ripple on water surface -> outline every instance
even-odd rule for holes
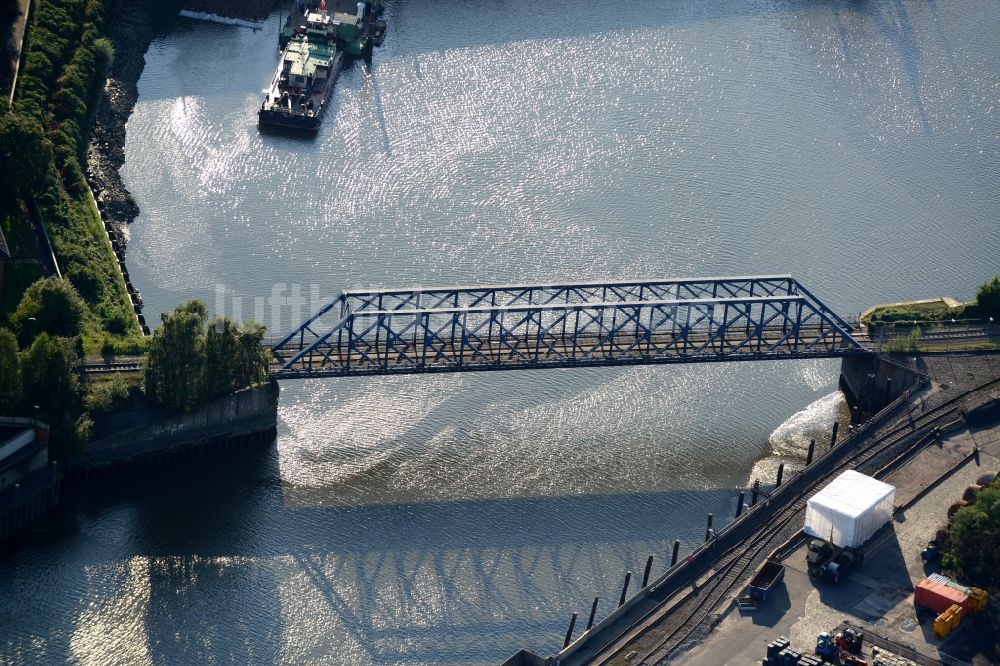
[[[270,306],[297,287],[311,305],[347,286],[457,284],[690,275],[793,273],[837,311],[849,315],[874,302],[946,293],[962,298],[995,269],[1000,250],[998,5],[994,2],[698,2],[537,3],[524,11],[507,3],[432,2],[388,4],[389,35],[371,66],[351,65],[338,83],[329,114],[316,141],[258,135],[253,116],[275,65],[276,12],[259,32],[181,21],[153,44],[139,88],[140,100],[128,127],[124,178],[143,211],[133,228],[128,267],[152,321],[184,299],[227,294],[221,311],[259,317],[276,333],[298,322],[292,305]],[[796,460],[810,437],[820,440],[836,412],[836,360],[477,374],[432,377],[307,381],[283,385],[278,443],[271,456],[211,477],[166,482],[134,497],[67,509],[56,535],[0,562],[0,593],[11,612],[0,618],[0,654],[27,662],[110,662],[498,663],[520,645],[548,654],[557,647],[570,613],[584,610],[594,595],[617,599],[623,570],[638,571],[650,552],[661,562],[676,537],[693,546],[704,537],[704,513],[731,516],[736,492],[760,460]]]

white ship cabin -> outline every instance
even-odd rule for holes
[[[283,87],[304,90],[311,88],[317,85],[322,86],[329,74],[330,68],[330,59],[314,52],[307,42],[292,43],[286,50],[281,80]],[[322,47],[318,48],[322,51],[326,50]]]
[[[324,13],[315,12],[307,14],[306,29],[306,33],[309,38],[315,41],[326,41],[332,28],[332,18]]]

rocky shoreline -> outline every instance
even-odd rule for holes
[[[153,36],[153,14],[157,4],[151,0],[131,0],[119,3],[111,20],[115,30],[111,37],[115,53],[113,65],[92,121],[90,145],[88,151],[87,179],[93,192],[119,262],[124,267],[128,234],[127,227],[139,213],[139,208],[122,181],[120,170],[125,160],[126,124],[136,104],[138,95],[137,84],[145,65],[145,55]]]

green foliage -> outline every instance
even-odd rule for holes
[[[26,290],[12,318],[13,323],[20,331],[22,340],[26,343],[39,333],[44,332],[54,336],[73,337],[80,334],[86,310],[86,305],[70,282],[62,278],[51,277],[38,280]]]
[[[898,335],[891,338],[887,343],[885,348],[887,352],[901,353],[917,351],[920,337],[920,330],[917,328],[910,328],[902,335]]]
[[[27,195],[45,188],[49,165],[53,156],[52,146],[45,134],[43,127],[36,119],[19,114],[7,112],[0,114],[0,189]]]
[[[113,375],[110,379],[103,381],[94,381],[87,386],[84,398],[84,403],[88,412],[92,415],[96,416],[112,412],[116,406],[120,406],[129,399],[133,388],[137,388],[139,381],[120,375]]]
[[[263,381],[267,378],[269,356],[261,344],[265,330],[263,326],[251,323],[242,326],[226,318],[217,319],[207,326],[207,309],[202,302],[192,301],[161,317],[163,324],[153,335],[144,375],[146,393],[168,407],[179,409],[189,409],[206,401]]]
[[[975,308],[977,312],[978,316],[985,318],[992,317],[996,319],[1000,318],[1000,275],[996,275],[978,289]]]
[[[52,337],[42,332],[20,356],[22,395],[23,406],[27,413],[49,423],[52,433],[52,442],[61,446],[77,443],[77,420],[81,413],[77,376],[73,368],[79,357],[73,339]]]
[[[176,308],[174,312],[161,314],[162,326],[155,331],[150,347],[145,374],[146,393],[170,408],[189,409],[200,402],[206,361],[204,328],[207,318],[207,310],[203,302],[193,301]]]
[[[94,41],[94,49],[96,66],[98,74],[101,79],[106,78],[114,59],[114,49],[109,39],[101,37]]]
[[[86,156],[90,115],[113,55],[110,42],[101,35],[105,22],[106,0],[34,0],[32,13],[14,107],[17,112],[43,126],[51,146],[43,171],[47,187],[35,191],[34,200],[63,272],[93,309],[96,317],[85,317],[84,324],[93,339],[102,329],[123,335],[138,334],[138,326],[130,314],[131,306],[111,247],[89,195],[83,173]]]
[[[17,340],[13,333],[0,327],[0,414],[12,415],[19,408],[20,402],[20,373],[18,359],[18,347]]]
[[[103,336],[101,343],[94,348],[99,348],[103,355],[143,355],[150,349],[150,338],[142,336],[135,335],[122,337],[110,336]]]
[[[983,587],[1000,583],[1000,481],[995,480],[991,487],[985,488],[979,492],[974,503],[960,509],[954,515],[949,532],[951,548],[944,561],[945,565],[960,571],[970,583]]]

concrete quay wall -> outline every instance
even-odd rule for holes
[[[921,375],[915,370],[884,356],[849,356],[842,359],[839,386],[846,399],[851,411],[853,422],[858,423],[866,421],[868,417],[877,413],[898,398],[911,391],[920,383]]]
[[[89,443],[82,459],[76,461],[70,471],[75,474],[105,469],[160,462],[189,453],[270,444],[275,438],[279,390],[277,382],[272,381],[261,386],[240,391],[233,395],[220,398],[196,410],[167,417],[149,424],[119,432]]]

